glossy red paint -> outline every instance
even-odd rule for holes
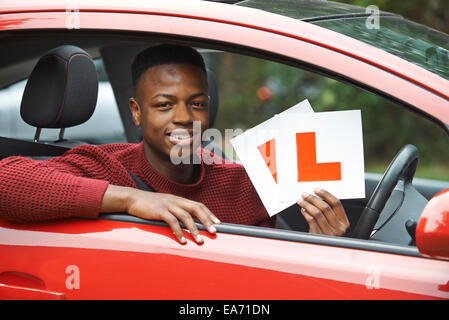
[[[9,257],[0,261],[0,298],[13,299],[286,299],[449,299],[449,269],[447,261],[312,244],[219,233],[212,238],[202,231],[205,243],[199,247],[188,235],[188,243],[183,246],[177,242],[169,228],[113,221],[70,219],[70,220],[18,225],[0,221],[0,257]],[[122,2],[112,0],[106,5],[92,1],[77,1],[82,29],[112,31],[132,31],[191,37],[250,47],[288,57],[326,69],[329,61],[333,61],[334,72],[385,92],[415,106],[445,122],[449,122],[449,88],[448,81],[412,64],[346,36],[303,22],[253,9],[203,2],[193,6],[185,1],[169,1],[147,2],[148,8],[130,5],[125,7]],[[0,30],[21,31],[47,29],[66,30],[67,3],[43,1],[37,4],[27,0],[0,5]],[[417,241],[425,247],[431,244],[423,231],[431,222],[422,220],[418,226]],[[435,229],[441,231],[436,237],[440,250],[436,254],[441,254],[441,245],[447,245],[447,222]],[[440,206],[448,208],[448,200]]]
[[[449,259],[449,189],[437,194],[428,202],[421,215],[416,231],[416,244],[421,254],[429,256]]]
[[[64,221],[19,225],[0,222],[0,256],[9,257],[0,261],[0,272],[14,272],[15,277],[9,277],[0,290],[0,298],[17,297],[17,287],[25,288],[25,295],[34,290],[57,293],[56,297],[71,299],[422,299],[449,298],[449,293],[438,288],[448,282],[447,262],[435,260],[328,246],[218,233],[216,237],[210,237],[204,231],[205,244],[197,245],[189,235],[187,245],[179,245],[169,228],[116,221],[69,219]],[[79,290],[66,285],[72,274],[67,271],[69,266],[76,266],[78,271]],[[55,295],[39,298],[55,298]]]
[[[6,299],[11,300],[65,300],[65,295],[61,293],[47,290],[37,289],[21,286],[17,286],[0,283],[0,298],[6,300]]]

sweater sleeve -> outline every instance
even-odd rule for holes
[[[98,217],[102,199],[109,182],[90,178],[83,176],[82,171],[69,163],[54,161],[38,161],[20,157],[9,157],[0,161],[0,216],[7,220],[20,222],[63,218],[77,216]]]

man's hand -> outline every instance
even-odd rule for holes
[[[349,223],[344,209],[339,199],[338,199],[327,191],[319,189],[314,189],[314,191],[317,196],[304,193],[298,203],[301,208],[301,212],[305,218],[309,225],[309,232],[314,233],[341,236],[343,235],[349,227]]]
[[[219,219],[202,203],[197,202],[173,195],[169,194],[150,192],[131,188],[109,185],[103,198],[101,212],[124,212],[144,219],[165,221],[171,228],[180,243],[187,243],[179,222],[182,221],[198,244],[203,243],[203,239],[192,217],[196,217],[205,227],[211,234],[215,234],[217,229],[212,225],[221,223]]]

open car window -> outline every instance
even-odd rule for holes
[[[237,54],[218,51],[205,51],[203,55],[216,76],[220,95],[220,105],[216,121],[214,126],[222,131],[225,138],[224,130],[238,128],[245,130],[253,127],[305,99],[309,100],[315,112],[361,109],[362,116],[363,136],[365,161],[365,172],[383,173],[392,159],[402,146],[408,143],[415,145],[420,153],[420,160],[415,177],[448,181],[449,177],[446,166],[449,160],[448,135],[444,128],[424,116],[377,95],[348,84],[315,73],[272,61]]]
[[[442,190],[449,187],[449,176],[445,167],[449,160],[448,137],[446,129],[443,125],[430,120],[424,115],[385,98],[344,82],[330,78],[320,74],[277,62],[228,52],[204,50],[203,54],[209,67],[216,75],[220,96],[220,106],[214,127],[222,131],[224,150],[234,150],[228,147],[230,143],[225,134],[226,129],[239,129],[243,131],[255,126],[305,99],[309,100],[315,112],[338,111],[360,109],[362,117],[366,197],[362,199],[341,200],[351,225],[345,236],[351,236],[361,214],[383,174],[399,150],[408,143],[417,147],[420,157],[414,181],[415,188],[428,200]],[[295,205],[279,213],[280,220],[287,226],[278,223],[278,227],[301,232],[306,232],[310,229],[299,211],[299,207]],[[386,206],[385,216],[393,215],[401,208],[402,202],[393,197]],[[234,151],[226,156],[240,162]]]
[[[217,117],[213,126],[221,132],[222,141],[217,141],[224,151],[232,151],[225,156],[238,162],[238,158],[230,145],[229,138],[233,137],[225,134],[227,129],[244,131],[253,127],[305,99],[309,100],[315,112],[335,111],[360,109],[362,117],[364,152],[366,198],[342,201],[351,224],[344,240],[329,240],[336,237],[322,237],[308,234],[308,225],[300,213],[297,205],[292,206],[279,214],[278,231],[264,228],[226,225],[222,232],[296,241],[305,241],[309,238],[314,243],[323,243],[391,252],[401,252],[408,255],[419,255],[416,248],[404,246],[390,247],[394,243],[383,242],[360,242],[348,239],[362,212],[381,177],[396,154],[404,145],[409,144],[416,146],[420,153],[420,160],[415,177],[415,187],[427,200],[449,186],[449,178],[445,166],[449,159],[448,135],[444,126],[429,119],[424,115],[383,97],[344,82],[310,71],[271,60],[223,51],[198,48],[204,58],[208,68],[213,71],[217,82],[219,94],[219,105]],[[127,217],[111,215],[107,219],[127,221]],[[392,204],[392,212],[397,208]]]

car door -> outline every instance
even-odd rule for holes
[[[204,232],[205,244],[199,245],[187,234],[188,243],[184,245],[178,244],[169,227],[123,215],[109,215],[99,220],[84,219],[42,223],[25,226],[13,225],[2,222],[0,232],[1,236],[0,253],[2,257],[8,257],[0,262],[0,299],[221,299],[416,299],[449,298],[447,285],[449,262],[421,257],[415,248],[388,245],[371,241],[347,239],[254,227],[225,224],[218,226],[218,233],[213,239]]]

